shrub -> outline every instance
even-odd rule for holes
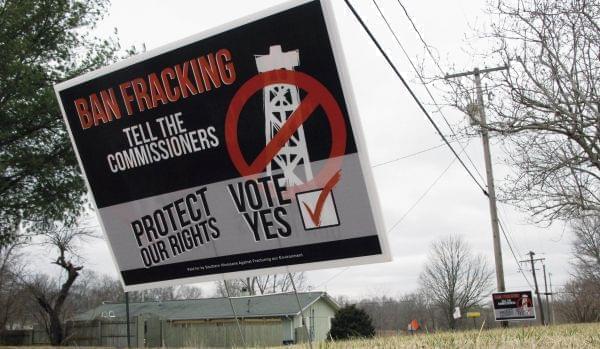
[[[330,337],[335,340],[354,338],[358,338],[373,337],[375,333],[375,330],[373,326],[371,317],[363,310],[355,307],[357,305],[348,305],[338,310],[333,318],[330,333]]]

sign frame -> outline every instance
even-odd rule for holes
[[[233,272],[178,278],[135,284],[126,284],[115,254],[109,240],[105,222],[99,217],[99,222],[113,261],[125,291],[130,291],[192,283],[230,279],[265,274],[296,272],[319,269],[343,267],[373,263],[387,262],[392,260],[378,195],[371,170],[368,153],[349,72],[334,14],[333,6],[330,0],[290,0],[283,3],[185,38],[148,51],[58,84],[54,86],[56,96],[79,164],[81,168],[91,202],[96,212],[98,212],[98,206],[71,129],[65,108],[62,103],[60,93],[65,90],[130,66],[161,55],[179,48],[208,38],[295,7],[313,2],[319,2],[324,16],[329,41],[338,73],[337,75],[345,98],[340,102],[345,104],[352,131],[352,135],[356,146],[356,151],[366,188],[370,210],[381,250],[380,254],[323,261],[246,270]]]
[[[530,290],[525,290],[523,291],[514,291],[496,292],[492,293],[492,304],[494,313],[495,321],[534,321],[537,317],[535,303],[534,305],[533,292]],[[524,295],[528,296],[531,307],[531,311],[534,315],[528,316],[527,315],[521,316],[500,316],[499,310],[509,308],[507,309],[517,309],[518,301]],[[497,306],[495,297],[504,295],[513,297],[507,297],[507,299],[515,299],[515,306],[508,308],[508,307],[500,308]]]

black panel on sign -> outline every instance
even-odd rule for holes
[[[60,92],[60,97],[64,106],[71,129],[98,207],[103,207],[241,176],[229,158],[224,139],[225,116],[231,100],[242,84],[257,74],[255,55],[268,54],[270,45],[281,45],[283,51],[299,50],[300,64],[294,69],[314,77],[330,91],[339,104],[346,122],[347,139],[346,154],[355,153],[356,149],[340,83],[321,8],[317,0],[224,32],[107,74]],[[160,74],[163,69],[207,54],[216,52],[221,49],[230,50],[236,74],[235,82],[191,97],[128,116],[118,90],[119,84],[138,78],[145,78],[152,73]],[[122,129],[150,121],[152,133],[160,132],[154,119],[179,112],[185,128],[189,131],[213,126],[221,145],[206,150],[115,173],[111,172],[107,162],[108,155],[128,148],[127,138]],[[260,90],[247,102],[240,117],[238,132],[240,146],[247,162],[251,162],[265,146],[265,127],[263,98]],[[74,101],[113,87],[124,115],[120,119],[83,130],[76,112]],[[330,127],[323,109],[319,107],[303,125],[311,161],[326,159],[331,149]],[[302,98],[306,92],[301,91]]]

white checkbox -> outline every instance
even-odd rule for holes
[[[319,229],[327,227],[336,226],[340,224],[336,206],[332,190],[328,193],[320,207],[318,203],[323,191],[321,188],[313,191],[298,193],[296,195],[297,202],[305,230]]]

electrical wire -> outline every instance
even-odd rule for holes
[[[430,90],[427,86],[422,75],[421,75],[393,29],[391,25],[383,13],[376,0],[372,0],[380,15],[399,46],[414,70],[435,106],[453,135],[457,136],[455,132],[445,116]],[[400,0],[396,0],[404,12],[432,60],[442,74],[445,74],[439,63],[431,51],[430,47],[425,41],[412,18]],[[512,255],[520,271],[528,285],[532,286],[522,269],[509,238],[510,234],[499,219],[499,225]],[[356,12],[350,3],[346,0],[347,5],[350,7],[353,13],[370,36],[385,57],[385,54]],[[389,230],[393,230],[428,192],[441,176],[436,179],[436,180],[424,194],[399,221]],[[471,164],[479,176],[484,182],[483,177],[468,154],[465,154]],[[400,75],[399,77],[408,89],[409,88]],[[471,176],[481,188],[479,182],[473,178],[472,174],[467,170]],[[466,148],[459,142],[463,152]],[[390,65],[394,68],[390,60],[386,57]],[[394,69],[398,76],[398,72]],[[417,98],[411,93],[415,99]],[[446,172],[444,171],[442,175]]]
[[[405,219],[408,215],[425,197],[443,176],[450,168],[456,162],[457,158],[455,156],[449,164],[434,180],[427,188],[423,193],[407,211],[403,214],[399,220],[394,223],[390,229],[388,229],[387,233],[391,232],[394,229]],[[326,285],[332,280],[340,275],[349,269],[348,266],[314,288],[318,288],[324,285]],[[445,144],[440,144],[439,146],[443,145]]]
[[[506,218],[508,216],[502,204],[498,202],[498,208],[499,218],[500,222],[505,221],[505,228],[507,232],[509,238],[515,247],[516,251],[517,249],[517,254],[520,260],[524,258],[520,252],[522,249],[519,244],[515,240],[510,232],[511,229]]]
[[[431,100],[437,109],[437,111],[440,115],[455,138],[458,138],[458,136],[449,122],[444,113],[431,92],[424,78],[410,57],[410,56],[402,44],[394,30],[376,1],[377,0],[371,0],[377,9],[381,17],[385,22],[388,29],[392,35],[408,61],[412,67]],[[443,73],[439,64],[431,52],[427,44],[422,37],[416,26],[404,8],[404,6],[398,1],[404,10],[406,15],[409,19],[414,28],[431,57],[442,73]],[[485,181],[471,157],[465,152],[466,157],[481,180],[485,183]],[[458,142],[462,150],[464,147],[462,143]]]
[[[345,267],[345,268],[335,274],[329,278],[325,281],[318,285],[314,287],[314,289],[318,289],[322,287],[323,286],[325,286],[331,281],[349,269],[351,267]]]
[[[428,187],[425,191],[417,200],[401,217],[398,221],[396,221],[388,231],[388,233],[390,232],[398,226],[408,215],[424,198],[451,167],[455,162],[458,158],[453,158],[451,162],[449,164],[440,174]]]
[[[501,215],[499,215],[498,219],[500,228],[512,255],[517,265],[519,272],[523,277],[528,285],[532,287],[530,282],[525,273],[519,261],[523,259],[523,258],[519,251],[518,245],[512,235],[508,229],[508,225],[503,222]],[[503,208],[500,204],[499,206],[500,210],[497,212],[502,212],[503,215],[505,215]],[[514,244],[517,250],[516,255],[512,245]]]
[[[437,107],[440,114],[453,134],[456,136],[456,134],[439,107],[426,84],[422,76],[410,58],[393,29],[375,0],[372,0],[377,9],[399,46],[402,50],[434,103]],[[416,33],[432,60],[443,76],[444,72],[439,63],[439,62],[424,39],[411,16],[401,1],[402,0],[397,0],[397,2],[402,9],[406,17],[411,24],[413,29]],[[531,285],[520,265],[519,261],[512,245],[517,245],[509,231],[502,223],[501,219],[499,219],[499,225],[507,244],[520,272],[523,276],[528,285]],[[480,178],[483,180],[481,173],[477,169],[472,160],[467,154],[465,154],[475,169]],[[517,254],[520,254],[517,249]]]
[[[437,149],[446,145],[447,144],[443,143],[432,147],[427,148],[423,150],[400,157],[390,160],[373,165],[370,167],[374,168],[389,164],[394,162],[412,157],[422,154],[429,151]]]
[[[532,286],[529,280],[526,276],[521,266],[521,264],[517,258],[510,242],[508,239],[504,226],[500,220],[499,221],[499,225],[510,251],[516,263],[521,275],[522,275],[529,287],[532,288]]]
[[[422,112],[451,151],[474,182],[486,196],[490,196],[487,191],[479,182],[471,171],[457,153],[439,127],[432,118],[412,89],[386,53],[378,41],[368,27],[367,27],[362,18],[348,0],[344,0],[344,1],[360,24],[381,53],[396,75],[400,80]]]
[[[417,200],[401,217],[398,221],[397,220],[389,230],[388,228],[388,233],[390,232],[405,219],[408,215],[423,199],[431,190],[435,185],[458,159],[453,158],[449,165],[442,171],[428,187],[425,191]],[[317,289],[327,284],[335,278],[339,276],[350,268],[348,266],[328,279],[324,282],[315,287]]]
[[[437,59],[433,54],[430,49],[430,47],[425,41],[423,37],[417,27],[412,18],[409,14],[405,7],[400,0],[397,0],[397,1],[399,5],[402,9],[405,15],[410,22],[414,30],[427,51],[435,64],[442,74],[443,75],[444,75],[444,71],[441,67]]]

